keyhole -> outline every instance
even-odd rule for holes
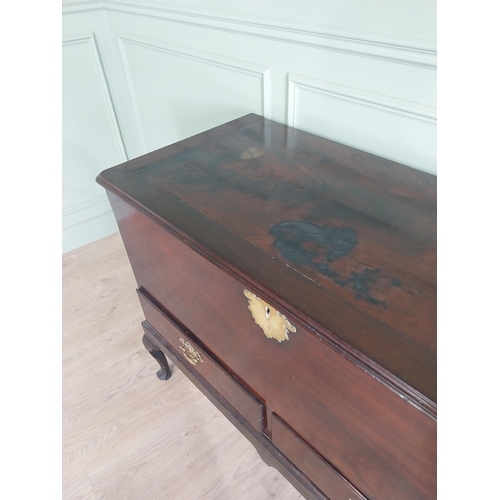
[[[266,318],[268,318],[269,320],[270,316],[270,308],[268,307],[266,307]]]

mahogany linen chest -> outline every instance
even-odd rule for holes
[[[277,468],[308,499],[432,500],[436,498],[436,181],[437,177],[251,114],[101,172],[97,180],[107,191],[134,274],[143,311],[144,345],[160,364],[159,379],[170,377],[166,354],[254,445],[266,463]]]

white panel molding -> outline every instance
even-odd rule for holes
[[[265,117],[269,117],[271,108],[271,68],[264,66],[240,61],[220,56],[216,54],[199,51],[176,45],[164,43],[158,41],[123,33],[119,33],[117,36],[119,48],[134,111],[140,134],[141,141],[145,154],[147,151],[147,147],[141,119],[126,53],[125,43],[134,44],[143,47],[173,54],[182,58],[203,62],[218,67],[220,67],[259,78],[261,81],[261,114]]]
[[[98,218],[110,215],[112,211],[106,196],[102,197],[97,197],[90,201],[79,204],[75,207],[63,212],[63,237],[76,231],[83,230],[89,226],[88,222]]]
[[[112,218],[113,221],[114,217],[113,213],[110,209],[110,211],[104,213],[90,219],[87,219],[78,223],[63,229],[63,238],[64,238],[76,232],[85,230],[90,226],[102,223],[102,222]]]
[[[418,104],[412,102],[357,89],[300,75],[288,73],[288,91],[287,124],[292,127],[299,128],[298,119],[298,90],[301,89],[311,92],[322,94],[330,98],[337,99],[350,102],[354,104],[376,109],[385,112],[398,115],[402,117],[419,121],[435,126],[437,121],[436,114],[436,108]]]
[[[70,207],[63,209],[63,218],[74,214],[78,212],[87,210],[95,207],[101,204],[107,204],[108,200],[107,195],[103,195],[96,197],[81,203],[71,205]],[[109,212],[109,204],[107,208]]]
[[[84,202],[77,204],[63,210],[63,226],[62,233],[63,253],[100,238],[117,231],[117,225],[106,195],[102,195]]]
[[[94,11],[103,10],[104,6],[101,0],[72,1],[69,0],[63,0],[62,9],[62,14],[72,14],[77,13]]]
[[[64,253],[101,238],[118,231],[118,228],[112,210],[98,216],[83,221],[67,228],[63,229],[62,238],[62,252]],[[89,234],[92,234],[93,238],[89,239]]]
[[[145,155],[148,151],[146,143],[144,131],[135,93],[135,91],[130,71],[130,67],[126,53],[124,42],[128,39],[118,36],[117,38],[120,56],[125,75],[128,90],[135,118],[137,128],[139,133],[139,137],[143,152]]]
[[[104,0],[100,2],[92,2],[92,5],[101,5],[104,10],[138,15],[227,32],[298,44],[318,49],[329,50],[359,56],[372,58],[435,70],[437,65],[437,48],[435,41],[341,29],[325,28],[296,23],[272,21],[253,17],[215,15],[206,13],[167,8],[156,3]],[[73,13],[90,9],[88,1],[63,4],[63,13]]]
[[[106,195],[102,195],[72,206],[63,210],[62,239],[63,237],[63,252],[73,249],[72,242],[77,241],[80,245],[111,233],[108,230],[117,231],[113,224],[114,218],[108,199]],[[106,227],[108,232],[102,230]]]
[[[63,252],[71,250],[90,241],[88,236],[97,237],[102,237],[116,230],[116,227],[106,194],[66,207],[62,210],[63,224],[62,240],[63,244]],[[93,61],[101,88],[119,155],[123,162],[128,160],[126,149],[109,89],[94,33],[87,32],[64,37],[62,41],[63,48],[80,44],[89,44]]]
[[[94,32],[80,34],[64,37],[62,42],[63,48],[71,45],[88,43],[90,47],[93,60],[107,109],[110,122],[112,126],[117,147],[123,162],[128,160],[127,154],[121,131],[113,103],[110,90],[108,85],[103,66],[99,53]]]

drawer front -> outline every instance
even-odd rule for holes
[[[265,435],[270,436],[271,411],[281,416],[296,433],[371,500],[431,500],[436,497],[436,422],[343,356],[325,341],[289,316],[288,338],[269,338],[256,322],[250,309],[253,291],[191,249],[163,228],[112,194],[110,198],[137,281],[157,303],[181,324],[194,333],[201,344],[249,391],[265,404],[267,413]]]
[[[156,306],[142,291],[138,290],[139,299],[146,319],[180,356],[188,362],[227,402],[259,432],[262,432],[263,405],[222,368],[210,355],[197,344],[190,334],[184,331],[171,319]]]
[[[272,443],[295,465],[327,496],[332,499],[368,500],[358,491],[339,473],[319,455],[313,450],[277,416],[272,414]]]

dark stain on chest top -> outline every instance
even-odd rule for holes
[[[306,221],[283,221],[273,226],[269,233],[275,237],[274,246],[286,260],[296,265],[306,265],[315,269],[320,273],[331,278],[337,277],[338,273],[329,266],[330,263],[345,255],[357,245],[357,232],[351,228],[327,226],[320,226]]]
[[[379,268],[373,269],[366,268],[361,272],[352,272],[350,278],[344,280],[338,279],[334,282],[343,287],[348,286],[355,292],[355,298],[364,300],[374,305],[381,305],[385,308],[387,306],[386,302],[379,300],[371,295],[371,285],[376,285],[381,277],[381,272]],[[397,287],[401,285],[393,285]]]
[[[357,244],[357,234],[354,229],[346,227],[322,226],[307,221],[283,221],[271,227],[270,233],[275,239],[273,245],[285,260],[297,266],[309,266],[321,274],[330,278],[338,285],[343,288],[347,286],[354,292],[355,298],[364,300],[374,305],[380,305],[386,308],[386,303],[373,297],[371,293],[371,287],[377,283],[381,276],[380,269],[365,269],[361,272],[352,272],[349,277],[342,276],[332,267],[333,262],[349,253]]]

